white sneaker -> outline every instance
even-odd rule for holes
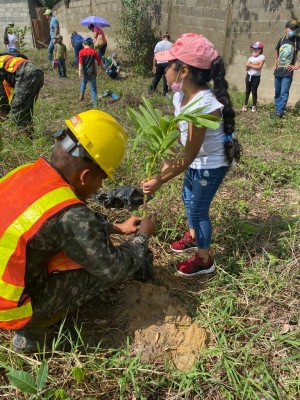
[[[245,104],[242,108],[242,112],[246,112],[247,111],[247,107]]]
[[[256,112],[257,108],[256,110],[256,106],[252,106],[252,107],[251,111],[254,112]]]

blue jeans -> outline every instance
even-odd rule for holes
[[[58,61],[58,73],[60,77],[66,77],[66,65],[65,60],[61,59],[56,60]]]
[[[51,38],[48,48],[48,62],[52,61],[54,48],[54,39]]]
[[[275,88],[275,94],[274,101],[276,109],[276,113],[282,115],[285,109],[288,100],[290,87],[292,83],[293,77],[294,76],[281,77],[277,77],[275,76],[274,84]]]
[[[96,107],[98,103],[97,100],[97,89],[96,80],[96,76],[91,76],[93,77],[84,77],[81,82],[80,91],[81,95],[85,93],[86,86],[89,81],[90,84],[92,98],[92,102],[95,107]]]
[[[209,249],[211,242],[212,230],[212,226],[209,215],[209,211],[212,200],[228,171],[228,167],[224,166],[216,169],[196,169],[188,168],[185,172],[183,184],[182,197],[185,207],[187,215],[189,227],[190,228],[195,230],[196,238],[198,247],[202,249]]]
[[[74,54],[75,58],[76,68],[78,68],[78,63],[79,51],[84,48],[83,47],[82,42],[75,42],[74,47]]]
[[[18,50],[15,48],[7,48],[7,53],[14,54],[18,53]]]

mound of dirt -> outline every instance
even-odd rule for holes
[[[192,322],[185,309],[175,299],[171,297],[167,288],[150,283],[143,283],[132,281],[120,288],[114,295],[114,305],[103,307],[100,313],[95,310],[90,310],[93,314],[94,325],[102,328],[102,338],[101,346],[117,347],[126,342],[126,336],[130,336],[132,340],[131,346],[133,354],[140,354],[142,361],[148,363],[163,362],[166,356],[173,362],[177,369],[184,371],[191,369],[199,352],[207,345],[208,336],[205,330]]]

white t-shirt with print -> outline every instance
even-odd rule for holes
[[[189,167],[196,169],[213,169],[229,165],[225,158],[224,141],[226,136],[224,132],[224,124],[222,119],[218,128],[214,130],[207,127],[203,143],[197,156]],[[184,96],[183,92],[178,92],[173,95],[173,103],[175,107],[175,116],[176,116],[192,103],[199,100],[187,110],[190,111],[205,106],[201,113],[208,114],[220,109],[221,114],[224,107],[215,97],[211,89],[207,89],[198,93],[190,102],[183,107],[181,105]],[[184,146],[186,142],[188,134],[188,122],[182,121],[178,124],[181,135],[180,136],[182,145]]]
[[[260,55],[256,57],[252,56],[248,59],[248,62],[255,63],[262,62],[260,61],[265,61],[265,56],[262,54],[260,54]],[[251,76],[260,76],[261,74],[261,68],[260,70],[252,69],[251,68],[247,70],[247,73]]]

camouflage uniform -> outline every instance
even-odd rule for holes
[[[32,125],[32,119],[34,103],[37,99],[39,92],[43,85],[44,81],[44,72],[31,62],[25,62],[13,73],[9,73],[4,69],[0,69],[0,110],[6,114],[11,110],[13,118],[17,126],[22,129],[26,129]],[[14,89],[13,98],[9,105],[8,101],[2,82],[5,78]]]
[[[142,265],[145,261],[145,257],[148,245],[148,237],[143,233],[137,233],[133,238],[118,246],[114,246],[109,239],[112,226],[103,215],[95,213],[85,205],[80,204],[71,206],[47,220],[41,228],[30,240],[27,245],[27,258],[25,282],[25,291],[32,297],[33,313],[31,321],[26,325],[26,329],[32,329],[51,326],[57,322],[68,312],[74,310],[83,303],[100,293],[134,274]],[[81,265],[83,269],[48,274],[47,261],[61,250],[73,260]]]

